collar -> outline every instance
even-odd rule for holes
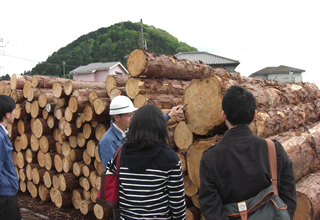
[[[120,132],[123,138],[127,137],[126,136],[126,132],[127,133],[129,129],[126,129],[126,131],[124,133],[115,123],[111,122],[116,129]]]
[[[1,124],[0,124],[8,136],[9,133],[5,127]]]

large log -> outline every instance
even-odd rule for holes
[[[83,190],[82,188],[76,188],[78,189],[74,189],[72,192],[72,198],[73,206],[77,209],[81,208],[80,207],[80,203],[83,199],[84,201]]]
[[[10,79],[10,85],[12,90],[19,89],[23,89],[24,86],[26,82],[32,80],[32,76],[24,75],[19,75],[13,74]]]
[[[202,63],[197,63],[189,61],[185,59],[180,60],[166,55],[161,55],[149,52],[145,50],[138,49],[131,52],[128,59],[127,63],[127,67],[130,75],[135,76],[144,76],[160,78],[183,79],[189,79],[187,80],[196,79],[201,79],[206,78],[213,75],[219,75],[223,77],[228,78],[230,73],[226,70],[217,71],[210,66]]]
[[[109,97],[110,97],[110,93],[112,89],[119,87],[124,87],[129,78],[131,78],[131,76],[129,75],[109,75],[106,79],[105,85],[105,89]]]
[[[133,102],[135,107],[138,108],[144,105],[149,104],[154,105],[161,109],[170,109],[178,105],[181,105],[182,103],[182,96],[180,95],[176,95],[156,94],[148,94],[142,95],[140,94],[135,97],[134,102]]]
[[[70,95],[73,91],[79,89],[96,90],[101,90],[105,89],[105,82],[95,82],[81,81],[73,80],[69,80],[64,83],[64,92],[66,95]]]
[[[72,173],[63,173],[59,175],[59,185],[61,190],[64,191],[72,191],[74,189],[79,187],[80,186],[79,183],[77,176],[76,176]]]
[[[125,87],[127,96],[132,99],[133,99],[139,94],[166,94],[183,95],[186,88],[189,86],[190,82],[189,80],[178,80],[162,78],[161,79],[157,78],[130,78],[127,82]]]
[[[320,219],[320,171],[313,173],[303,177],[300,181],[298,181],[296,185],[297,195],[297,208],[293,219],[296,220],[316,220]]]

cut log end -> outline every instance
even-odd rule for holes
[[[132,51],[129,56],[128,58],[127,65],[128,70],[131,76],[138,76],[143,71],[145,67],[147,62],[146,59],[145,55],[142,50],[138,49],[137,49],[133,51]]]

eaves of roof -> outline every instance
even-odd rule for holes
[[[124,66],[119,62],[111,62],[105,63],[99,62],[101,63],[91,63],[85,66],[81,66],[69,72],[72,74],[87,74],[92,73],[96,71],[103,70],[108,70],[113,68],[118,65],[120,65],[128,74],[128,72]]]
[[[256,72],[251,74],[250,77],[259,76],[266,76],[270,74],[274,74],[289,73],[289,72],[296,73],[301,73],[306,71],[301,69],[286,66],[282,65],[281,65],[277,67],[267,67]]]
[[[206,52],[181,52],[179,53],[174,55],[176,58],[181,59],[185,59],[189,60],[193,62],[200,61],[209,65],[222,64],[235,64],[236,66],[240,64],[240,62],[238,61],[227,58],[213,54]]]

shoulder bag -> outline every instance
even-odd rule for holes
[[[225,209],[228,215],[229,219],[238,220],[236,219],[247,220],[268,220],[272,219],[277,220],[291,220],[286,205],[278,195],[277,180],[277,164],[276,151],[275,146],[273,141],[269,139],[265,139],[267,143],[268,149],[269,166],[269,170],[271,178],[271,185],[267,188],[258,193],[256,196],[251,198],[247,200],[236,203],[232,203],[224,205],[224,209]]]
[[[95,202],[102,206],[111,209],[117,209],[119,206],[119,184],[120,162],[120,156],[122,148],[122,144],[118,149],[114,156],[111,164],[109,168],[106,172],[102,172],[101,175],[101,183],[99,191]],[[115,162],[116,160],[117,162],[117,166],[116,173],[111,172]]]

